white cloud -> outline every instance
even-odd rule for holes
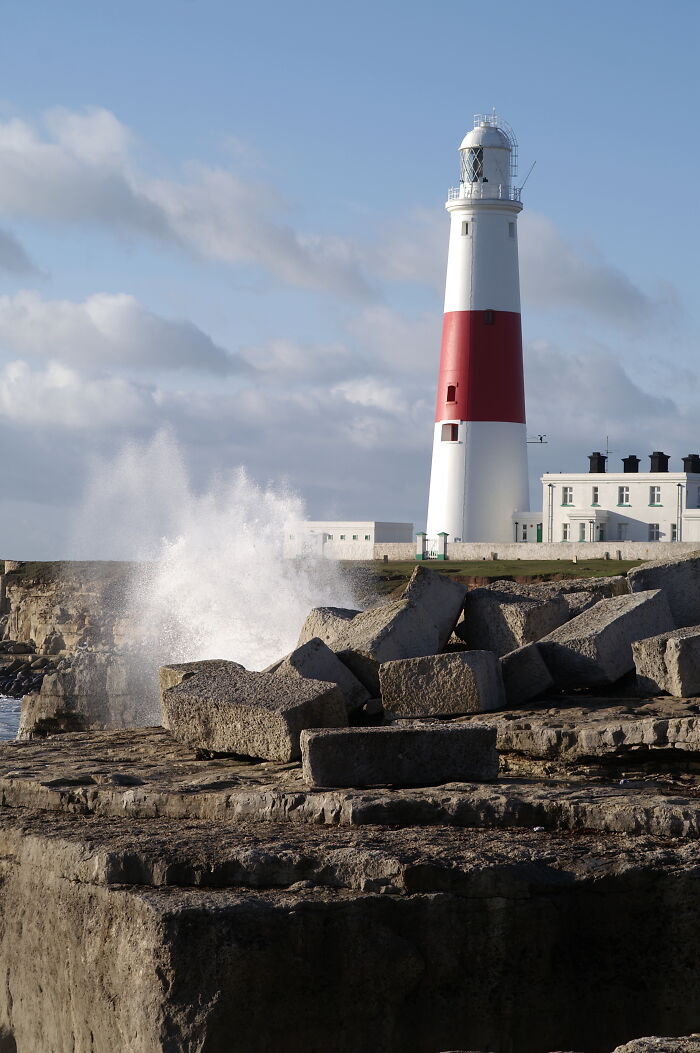
[[[11,296],[0,296],[0,346],[13,353],[61,360],[65,363],[86,368],[120,366],[138,370],[188,369],[225,375],[247,368],[190,322],[166,320],[149,311],[130,295],[98,293],[81,303],[64,300],[44,300],[34,291],[23,291]]]
[[[351,404],[369,408],[379,409],[390,415],[401,415],[406,413],[406,402],[403,391],[397,385],[390,385],[376,377],[367,376],[347,381],[337,385],[332,390],[332,394],[339,396]]]
[[[152,237],[206,258],[234,264],[256,264],[290,285],[361,299],[373,299],[375,294],[360,269],[359,258],[352,245],[343,239],[300,233],[276,215],[284,205],[278,187],[245,181],[227,170],[193,163],[186,167],[184,180],[156,179],[139,170],[130,160],[131,133],[113,114],[103,108],[83,111],[52,110],[44,117],[48,135],[42,136],[29,122],[16,118],[0,123],[0,211],[11,216],[65,223],[94,222],[117,231]]]

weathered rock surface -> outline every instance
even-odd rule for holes
[[[395,726],[357,728],[337,730],[309,730],[301,733],[303,777],[310,786],[360,787],[387,784],[398,786],[421,786],[452,782],[494,780],[498,773],[498,759],[495,747],[496,736],[494,730],[476,725],[429,725],[415,727]]]
[[[465,651],[382,663],[378,669],[383,707],[397,716],[413,717],[458,715],[500,709],[505,705],[505,695],[498,659],[491,651]]]
[[[280,676],[293,676],[337,684],[344,698],[348,714],[356,713],[371,697],[368,691],[352,672],[320,638],[312,638],[284,658],[268,667],[264,672]]]
[[[500,661],[506,699],[509,706],[519,706],[544,693],[553,687],[554,682],[536,643],[529,643],[503,656]]]
[[[379,664],[384,661],[425,656],[438,653],[445,645],[460,614],[467,591],[465,587],[423,567],[417,567],[400,598],[369,609],[354,617],[331,642],[332,648],[374,697],[379,694]]]
[[[646,563],[631,570],[628,575],[630,590],[635,593],[662,588],[665,594],[677,627],[700,625],[700,552],[672,559],[663,559]]]
[[[471,648],[491,650],[500,656],[539,639],[604,598],[625,594],[629,591],[626,579],[622,575],[597,579],[573,579],[544,583],[516,583],[508,581],[498,581],[470,592],[465,602],[463,617],[455,629],[456,635]]]
[[[634,668],[632,643],[676,627],[663,591],[656,590],[601,600],[597,605],[538,641],[538,646],[557,687],[565,688],[610,685]]]
[[[23,738],[69,730],[83,730],[91,727],[103,729],[154,725],[160,723],[156,672],[158,668],[148,655],[136,652],[92,652],[80,650],[56,672],[45,675],[39,693],[24,696],[18,737]]]
[[[636,1039],[618,1047],[612,1053],[700,1053],[700,1034],[678,1037],[647,1037]]]
[[[665,633],[633,643],[634,663],[640,690],[655,694],[664,692],[678,697],[688,697],[700,694],[700,626],[693,626]]]
[[[289,761],[300,757],[299,736],[303,728],[341,727],[347,724],[345,701],[336,684],[246,671],[242,668],[204,669],[165,691],[162,696],[163,722],[177,739],[195,748],[217,753],[230,753],[281,761]]]
[[[352,620],[361,611],[334,607],[319,607],[311,610],[304,623],[296,647],[300,647],[312,639],[317,637],[327,644],[331,643],[340,631],[346,627],[346,623]]]
[[[203,660],[184,663],[173,663],[159,668],[160,701],[160,711],[161,721],[164,727],[168,728],[166,708],[163,704],[163,695],[165,691],[200,673],[219,673],[224,675],[238,671],[245,671],[244,667],[237,663],[226,660]]]

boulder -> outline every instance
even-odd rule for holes
[[[351,620],[331,643],[332,648],[363,684],[373,697],[379,694],[379,664],[386,661],[430,655],[440,652],[447,642],[461,611],[467,591],[466,587],[451,581],[447,577],[422,567],[417,567],[401,597],[360,613]]]
[[[663,588],[677,627],[700,625],[700,551],[688,555],[671,559],[663,559],[643,564],[628,573],[629,586],[632,593]]]
[[[432,724],[416,726],[399,725],[331,730],[309,730],[301,733],[303,776],[310,786],[359,787],[388,784],[396,786],[437,785],[450,782],[489,781],[497,778],[498,770],[495,729],[471,723],[467,724]]]
[[[666,693],[679,697],[691,697],[700,694],[700,625],[680,629],[635,642],[632,647],[639,689],[649,693]]]
[[[505,588],[499,583],[470,591],[465,601],[463,618],[456,627],[455,634],[472,649],[491,650],[497,655],[501,656],[528,643],[534,642],[566,622],[570,616],[569,606],[563,595],[547,593],[533,596],[527,587],[515,587],[509,582]]]
[[[304,728],[338,728],[348,724],[345,703],[338,685],[320,681],[248,671],[231,663],[227,667],[203,669],[162,693],[163,723],[177,740],[197,749],[213,753],[228,753],[284,762],[295,760],[300,756],[299,735]]]
[[[318,638],[327,644],[331,643],[341,630],[345,628],[347,622],[352,620],[360,612],[356,610],[333,607],[319,607],[311,610],[302,627],[297,643],[297,647],[301,647],[311,639]]]
[[[674,628],[674,620],[663,592],[659,590],[650,591],[605,599],[540,640],[538,647],[556,686],[561,688],[590,687],[612,684],[634,668],[632,644],[636,641]]]
[[[264,672],[282,676],[292,676],[334,683],[340,688],[349,714],[359,710],[370,698],[369,692],[350,670],[320,638],[313,638],[298,647],[286,657],[268,667]]]
[[[519,706],[544,693],[553,687],[554,683],[551,675],[542,657],[537,643],[529,643],[503,656],[500,660],[507,706]]]
[[[237,663],[225,660],[203,660],[184,663],[175,663],[160,667],[159,672],[161,713],[163,726],[167,728],[166,715],[163,705],[163,693],[169,689],[199,673],[206,672],[222,672],[240,670],[244,671],[244,667]]]
[[[460,715],[500,709],[505,705],[504,688],[497,658],[493,653],[486,651],[466,651],[416,658],[390,661],[379,665],[379,676],[383,708],[396,716],[409,717],[444,716]]]

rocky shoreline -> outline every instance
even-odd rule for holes
[[[140,1053],[328,1053],[448,1053],[480,1050],[492,1053],[699,1053],[700,821],[700,691],[682,698],[646,690],[652,659],[692,686],[691,627],[700,624],[700,557],[604,581],[508,587],[503,583],[461,593],[422,569],[404,593],[364,612],[312,612],[295,652],[263,673],[251,673],[231,662],[195,663],[162,671],[162,727],[133,726],[139,683],[122,680],[112,618],[109,633],[52,658],[40,689],[23,703],[23,740],[0,744],[0,961],[6,994],[0,998],[0,1053],[89,1053],[112,1049]],[[7,596],[27,595],[31,615],[6,611],[8,625],[51,638],[55,606],[71,611],[63,640],[78,640],[81,599],[56,603],[60,582],[47,583],[53,607],[16,571],[7,575]],[[444,778],[446,735],[474,774]],[[652,638],[675,632],[686,626],[673,654]],[[74,593],[95,605],[98,590],[90,583]],[[424,766],[419,786],[409,777],[418,762]],[[571,668],[580,670],[581,685],[571,687]]]

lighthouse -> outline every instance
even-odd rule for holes
[[[512,185],[517,163],[517,144],[510,128],[494,114],[475,116],[474,127],[460,144],[460,185],[449,190],[446,208],[450,216],[450,227],[444,313],[428,510],[427,533],[430,540],[446,533],[451,541],[484,542],[509,542],[514,540],[514,513],[528,508],[528,481],[516,218],[521,210],[520,190]]]

